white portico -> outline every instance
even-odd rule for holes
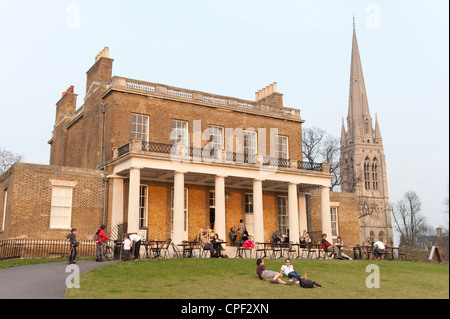
[[[215,232],[222,238],[227,238],[226,215],[226,187],[240,187],[248,189],[253,194],[253,228],[248,230],[256,242],[263,242],[273,230],[264,228],[264,217],[263,192],[268,191],[286,192],[288,199],[289,234],[299,234],[301,228],[306,229],[306,210],[304,190],[321,188],[322,218],[322,232],[331,233],[330,205],[329,192],[331,176],[327,172],[329,164],[323,163],[320,168],[326,172],[301,169],[296,161],[291,161],[289,166],[264,165],[262,157],[257,159],[257,163],[238,163],[230,161],[214,162],[195,162],[190,158],[169,158],[169,154],[141,151],[140,142],[131,141],[129,151],[112,162],[114,174],[108,177],[113,178],[113,195],[111,220],[113,224],[121,221],[124,209],[124,197],[128,197],[128,216],[126,221],[128,225],[127,232],[137,232],[139,228],[139,186],[142,179],[171,183],[173,187],[173,202],[172,237],[173,243],[181,243],[186,237],[184,225],[186,221],[185,210],[185,188],[186,184],[211,186],[215,193]],[[128,196],[123,191],[123,182],[128,180]],[[291,241],[298,242],[298,236],[292,236]]]

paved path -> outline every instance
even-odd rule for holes
[[[57,263],[50,263],[31,265],[2,269],[0,271],[0,299],[63,299],[66,291],[66,278],[74,272],[70,270],[66,273],[67,262],[59,262]],[[118,261],[105,262],[85,261],[77,261],[76,265],[79,266],[80,274],[86,271],[113,263]]]

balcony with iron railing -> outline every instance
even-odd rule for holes
[[[139,153],[163,157],[188,160],[194,163],[206,163],[211,162],[228,164],[261,166],[266,167],[276,167],[282,169],[287,169],[297,171],[304,170],[318,172],[328,172],[325,166],[329,163],[314,163],[291,159],[272,157],[263,155],[242,153],[223,151],[216,152],[212,149],[204,148],[192,147],[144,141],[133,139],[130,142],[114,150],[114,160],[132,153]]]

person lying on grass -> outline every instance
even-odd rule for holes
[[[286,285],[291,285],[295,283],[292,281],[286,282],[280,279],[283,275],[282,273],[274,272],[276,271],[266,270],[263,259],[259,258],[257,261],[257,265],[256,272],[258,277],[262,280],[266,280],[271,282],[272,283],[276,283]]]
[[[308,288],[312,288],[316,287],[318,288],[322,287],[321,285],[314,281],[308,280],[306,272],[304,277],[301,276],[298,272],[294,271],[294,269],[289,258],[288,257],[285,261],[285,266],[284,264],[281,268],[280,275],[283,276],[283,274],[292,280],[289,280],[293,282],[299,281],[301,287]]]

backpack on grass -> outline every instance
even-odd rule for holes
[[[308,279],[300,279],[300,286],[303,288],[314,288],[314,282]]]

